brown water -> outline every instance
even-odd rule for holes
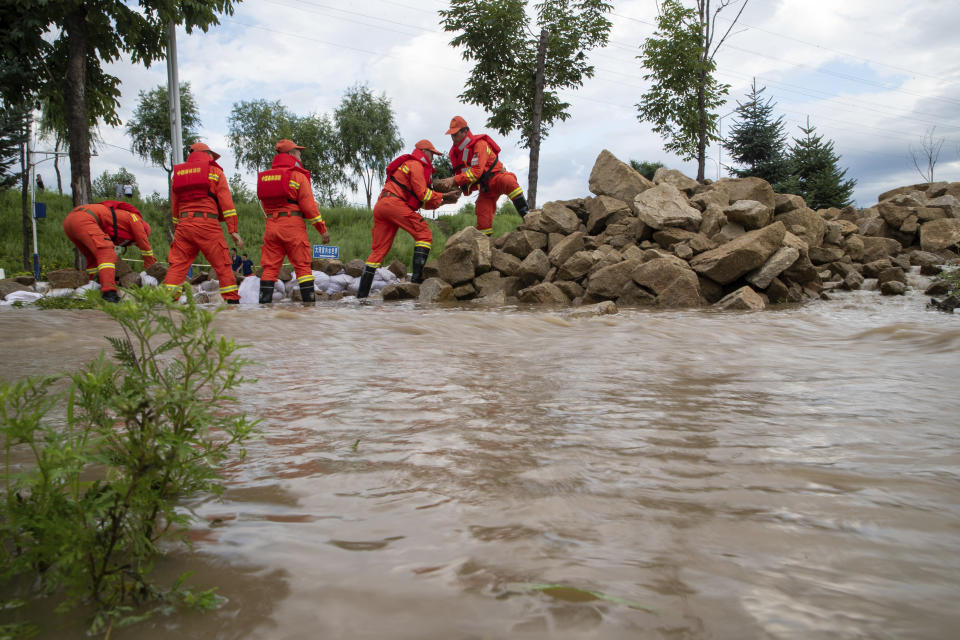
[[[243,394],[246,409],[263,418],[263,438],[251,444],[248,459],[227,469],[229,487],[222,500],[204,497],[184,504],[196,517],[196,553],[178,552],[159,567],[164,575],[193,569],[196,587],[217,586],[227,601],[216,613],[179,615],[115,633],[114,638],[424,639],[579,638],[953,638],[960,634],[960,397],[960,317],[925,311],[921,294],[892,299],[861,291],[797,308],[751,314],[625,311],[615,316],[567,320],[560,311],[419,309],[414,304],[227,309],[221,316],[221,330],[252,346],[247,355],[261,362],[258,383]],[[43,373],[89,360],[114,329],[96,312],[0,312],[0,336],[28,336],[0,343],[4,378]],[[538,582],[571,587],[544,592],[529,588]],[[47,637],[78,637],[77,630],[60,630]]]

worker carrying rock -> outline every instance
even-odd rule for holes
[[[452,179],[465,195],[479,191],[475,207],[477,229],[489,237],[492,233],[492,226],[498,198],[502,195],[508,195],[519,214],[524,217],[529,210],[526,199],[515,175],[507,171],[499,159],[500,147],[486,134],[472,134],[465,119],[456,115],[451,121],[450,126],[446,133],[451,136],[453,143],[449,155],[455,173]],[[441,189],[447,187],[449,179],[438,181],[436,186]]]
[[[169,268],[163,285],[172,292],[179,292],[189,270],[198,253],[202,253],[216,273],[221,297],[229,304],[239,304],[238,288],[220,222],[225,222],[230,236],[238,250],[244,246],[237,229],[237,214],[223,169],[216,162],[220,155],[212,151],[204,142],[192,144],[186,162],[173,167],[170,204],[175,228],[174,238],[168,256]]]
[[[456,202],[460,193],[450,184],[450,191],[442,193],[431,188],[434,157],[440,154],[429,140],[420,140],[411,153],[402,155],[392,161],[386,168],[384,186],[373,209],[372,247],[361,276],[357,297],[364,298],[368,296],[376,271],[391,248],[398,229],[402,228],[412,236],[415,242],[410,282],[419,283],[423,281],[423,271],[432,243],[432,232],[422,216],[417,212],[421,209],[435,209],[443,204]]]
[[[306,148],[284,138],[276,143],[275,149],[277,153],[273,160],[271,169],[258,173],[257,194],[267,218],[261,252],[261,265],[263,269],[260,285],[259,302],[266,305],[272,302],[275,283],[280,271],[284,257],[288,257],[295,271],[303,302],[308,303],[315,301],[314,277],[311,268],[311,247],[305,223],[312,224],[321,236],[323,244],[329,244],[330,237],[313,195],[310,172],[305,169],[302,163],[302,150]]]
[[[114,246],[127,246],[134,243],[139,248],[146,269],[156,262],[149,240],[151,229],[138,210],[129,203],[112,200],[107,200],[97,203],[78,206],[68,213],[63,224],[66,235],[82,254],[86,262],[88,277],[92,280],[99,276],[102,297],[109,302],[119,302],[115,272],[117,256]]]

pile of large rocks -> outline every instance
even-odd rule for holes
[[[567,305],[614,301],[621,306],[698,307],[709,305],[729,309],[762,309],[768,304],[824,298],[831,289],[854,290],[868,284],[888,295],[905,293],[909,268],[918,266],[925,275],[939,272],[941,265],[957,261],[956,246],[960,239],[960,183],[934,183],[903,187],[882,194],[875,207],[811,210],[800,196],[775,193],[768,183],[758,178],[726,179],[703,185],[674,170],[659,169],[652,182],[605,150],[599,156],[588,181],[592,197],[546,203],[541,210],[531,211],[516,231],[492,240],[470,227],[450,237],[438,258],[428,264],[423,285],[400,283],[383,288],[383,298],[418,298],[423,301],[472,300],[494,304],[513,301]]]

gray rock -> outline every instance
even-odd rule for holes
[[[581,296],[585,293],[585,289],[579,284],[573,281],[559,280],[553,283],[566,295],[568,299],[573,300]]]
[[[789,229],[794,225],[798,225],[804,228],[803,232],[794,234],[801,237],[811,248],[821,246],[827,229],[826,221],[816,212],[808,208],[803,208],[776,215],[773,220],[781,222]]]
[[[402,282],[388,285],[381,290],[381,295],[384,301],[391,300],[418,299],[420,295],[420,284],[407,282]]]
[[[603,315],[617,314],[619,310],[616,304],[612,301],[604,301],[594,304],[580,307],[566,314],[566,318],[578,318],[591,317]]]
[[[739,200],[751,200],[759,202],[773,210],[776,205],[776,195],[769,183],[760,178],[753,177],[746,178],[722,179],[714,183],[713,187],[725,190],[729,196],[729,201],[733,203]]]
[[[960,200],[952,194],[946,194],[939,197],[929,199],[925,205],[929,208],[933,208],[941,210],[948,218],[960,218]]]
[[[845,254],[844,250],[837,246],[821,246],[810,248],[808,255],[812,263],[816,265],[822,265],[841,260]]]
[[[613,224],[625,218],[634,216],[627,203],[608,196],[601,195],[589,200],[586,205],[588,216],[586,224],[587,233],[592,235],[602,233],[608,224]]]
[[[466,227],[448,238],[445,245],[445,251],[452,247],[461,246],[466,246],[470,248],[472,257],[472,261],[475,273],[484,273],[490,270],[492,249],[490,238],[473,227]]]
[[[69,288],[74,289],[89,283],[89,278],[85,272],[73,269],[62,269],[48,272],[47,277],[51,289],[56,289]]]
[[[714,307],[724,310],[742,310],[746,311],[763,310],[766,306],[761,296],[748,286],[744,286],[726,296],[718,302],[714,304]]]
[[[472,282],[466,282],[453,288],[453,293],[456,299],[461,300],[468,300],[473,299],[476,295],[477,291]]]
[[[761,228],[770,223],[773,215],[773,207],[764,204],[753,200],[737,200],[724,209],[723,212],[729,220],[741,224],[746,230],[753,230]]]
[[[900,281],[893,280],[884,283],[880,285],[880,290],[881,294],[886,296],[899,295],[904,295],[907,289],[907,285]]]
[[[920,226],[920,240],[921,248],[925,251],[931,252],[952,247],[960,242],[960,219],[943,219],[926,222]]]
[[[491,264],[494,270],[498,271],[505,276],[514,276],[518,274],[521,262],[520,258],[500,250],[494,249],[491,254]]]
[[[763,265],[780,247],[786,232],[784,225],[778,221],[761,229],[751,231],[723,245],[694,257],[690,264],[695,271],[720,284],[727,284]]]
[[[546,234],[527,230],[518,230],[508,234],[503,246],[503,251],[516,257],[522,260],[534,249],[544,249],[547,245],[547,238]]]
[[[702,220],[701,212],[688,204],[682,193],[670,184],[661,184],[638,195],[634,200],[634,209],[642,222],[653,229],[661,229],[665,227],[679,227],[694,231],[699,230]]]
[[[626,283],[632,280],[632,272],[641,264],[636,261],[628,260],[604,267],[591,274],[587,282],[586,293],[598,299],[614,299],[618,296]]]
[[[541,249],[536,249],[529,254],[522,262],[519,268],[517,275],[525,284],[530,285],[536,282],[543,280],[550,268],[550,262],[546,254]]]
[[[438,278],[427,278],[423,283],[420,284],[419,301],[427,303],[452,302],[456,300],[452,286],[448,283]]]
[[[408,273],[406,267],[404,263],[398,260],[394,260],[387,268],[387,269],[401,280],[406,279]]]
[[[653,179],[654,185],[669,184],[681,191],[685,191],[688,195],[701,186],[697,181],[686,176],[678,170],[661,167],[656,170]]]
[[[30,291],[29,287],[19,283],[14,279],[13,278],[0,280],[0,299],[5,299],[5,297],[11,293],[18,291]]]
[[[518,297],[521,302],[530,303],[560,305],[567,305],[570,301],[559,287],[552,283],[541,283],[521,290]]]
[[[543,207],[542,212],[542,216],[539,230],[546,233],[560,233],[564,235],[568,235],[576,231],[580,225],[580,221],[576,214],[569,208],[556,202],[548,202]]]
[[[878,282],[881,286],[887,282],[896,281],[907,285],[906,274],[902,268],[896,267],[891,267],[881,270],[877,275]]]
[[[860,260],[865,263],[888,257],[894,256],[900,253],[902,247],[900,243],[894,239],[882,237],[861,237],[864,246]]]
[[[573,254],[584,250],[584,241],[585,233],[578,231],[567,236],[553,247],[550,251],[548,255],[549,262],[553,265],[559,267],[563,265]]]
[[[808,208],[804,200],[801,196],[792,194],[775,194],[774,214],[780,214],[799,209]]]
[[[728,220],[722,209],[717,206],[710,205],[704,210],[700,227],[698,231],[709,238],[719,233],[728,222]]]
[[[468,244],[461,244],[450,247],[446,247],[438,259],[439,278],[455,286],[471,281],[476,276],[476,270],[474,266],[474,248]]]
[[[560,268],[557,275],[558,280],[568,280],[572,281],[577,280],[588,274],[593,267],[600,259],[600,255],[594,251],[580,251],[572,255]]]
[[[631,206],[637,195],[653,187],[653,183],[645,178],[630,166],[617,159],[609,150],[603,150],[599,155],[591,172],[588,185],[590,192],[598,196],[605,195],[624,202]]]
[[[800,257],[800,253],[795,247],[783,247],[780,248],[772,255],[765,262],[762,266],[746,275],[746,280],[759,289],[766,289],[774,279],[787,269]]]

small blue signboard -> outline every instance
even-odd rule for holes
[[[312,258],[317,259],[339,259],[340,254],[340,250],[339,246],[331,245],[313,245],[313,249]]]
[[[46,218],[46,203],[38,202],[34,202],[35,212],[35,219],[41,219]]]

